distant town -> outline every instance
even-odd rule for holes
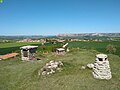
[[[62,34],[47,36],[37,35],[33,35],[25,36],[27,35],[15,36],[0,36],[0,42],[38,42],[45,43],[50,41],[55,43],[56,42],[63,42],[70,41],[68,42],[79,41],[120,41],[120,33],[82,33],[80,34]]]
[[[59,34],[56,36],[101,36],[114,37],[120,37],[120,33],[82,33],[80,34]]]

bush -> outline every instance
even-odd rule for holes
[[[107,44],[106,51],[109,53],[115,53],[116,51],[116,47],[113,45],[109,44],[108,46]]]

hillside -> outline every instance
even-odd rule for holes
[[[41,61],[37,61],[23,62],[21,61],[20,57],[13,58],[8,60],[4,60],[0,61],[0,90],[120,90],[120,73],[119,75],[120,69],[120,57],[116,55],[110,54],[108,54],[113,78],[110,80],[100,80],[94,79],[91,72],[92,72],[92,70],[87,68],[85,70],[81,69],[82,66],[87,64],[90,63],[94,63],[95,59],[95,55],[99,53],[99,52],[93,50],[77,49],[78,50],[74,49],[68,53],[63,56],[56,56],[52,54],[44,55],[42,55],[42,59]],[[44,76],[38,76],[38,72],[45,64],[45,63],[50,61],[51,60],[59,60],[63,62],[64,64],[63,70],[52,75]]]

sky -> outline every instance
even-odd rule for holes
[[[3,0],[3,3],[0,3],[0,35],[52,35],[61,34],[68,33],[66,34],[79,33],[120,33],[120,0]]]

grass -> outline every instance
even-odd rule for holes
[[[110,80],[98,80],[93,78],[92,74],[92,70],[87,68],[84,70],[81,69],[81,66],[85,65],[89,63],[93,63],[95,60],[95,55],[99,53],[98,51],[92,50],[81,49],[79,50],[73,50],[63,56],[56,56],[50,53],[51,54],[45,55],[45,56],[41,61],[37,61],[23,62],[21,61],[20,57],[18,57],[7,60],[0,61],[0,90],[120,90],[120,73],[119,75],[120,69],[120,57],[116,55],[110,54],[108,54],[113,78]],[[63,62],[64,64],[63,70],[52,75],[44,76],[38,76],[38,72],[45,64],[45,63],[50,61],[51,60],[59,60]]]

